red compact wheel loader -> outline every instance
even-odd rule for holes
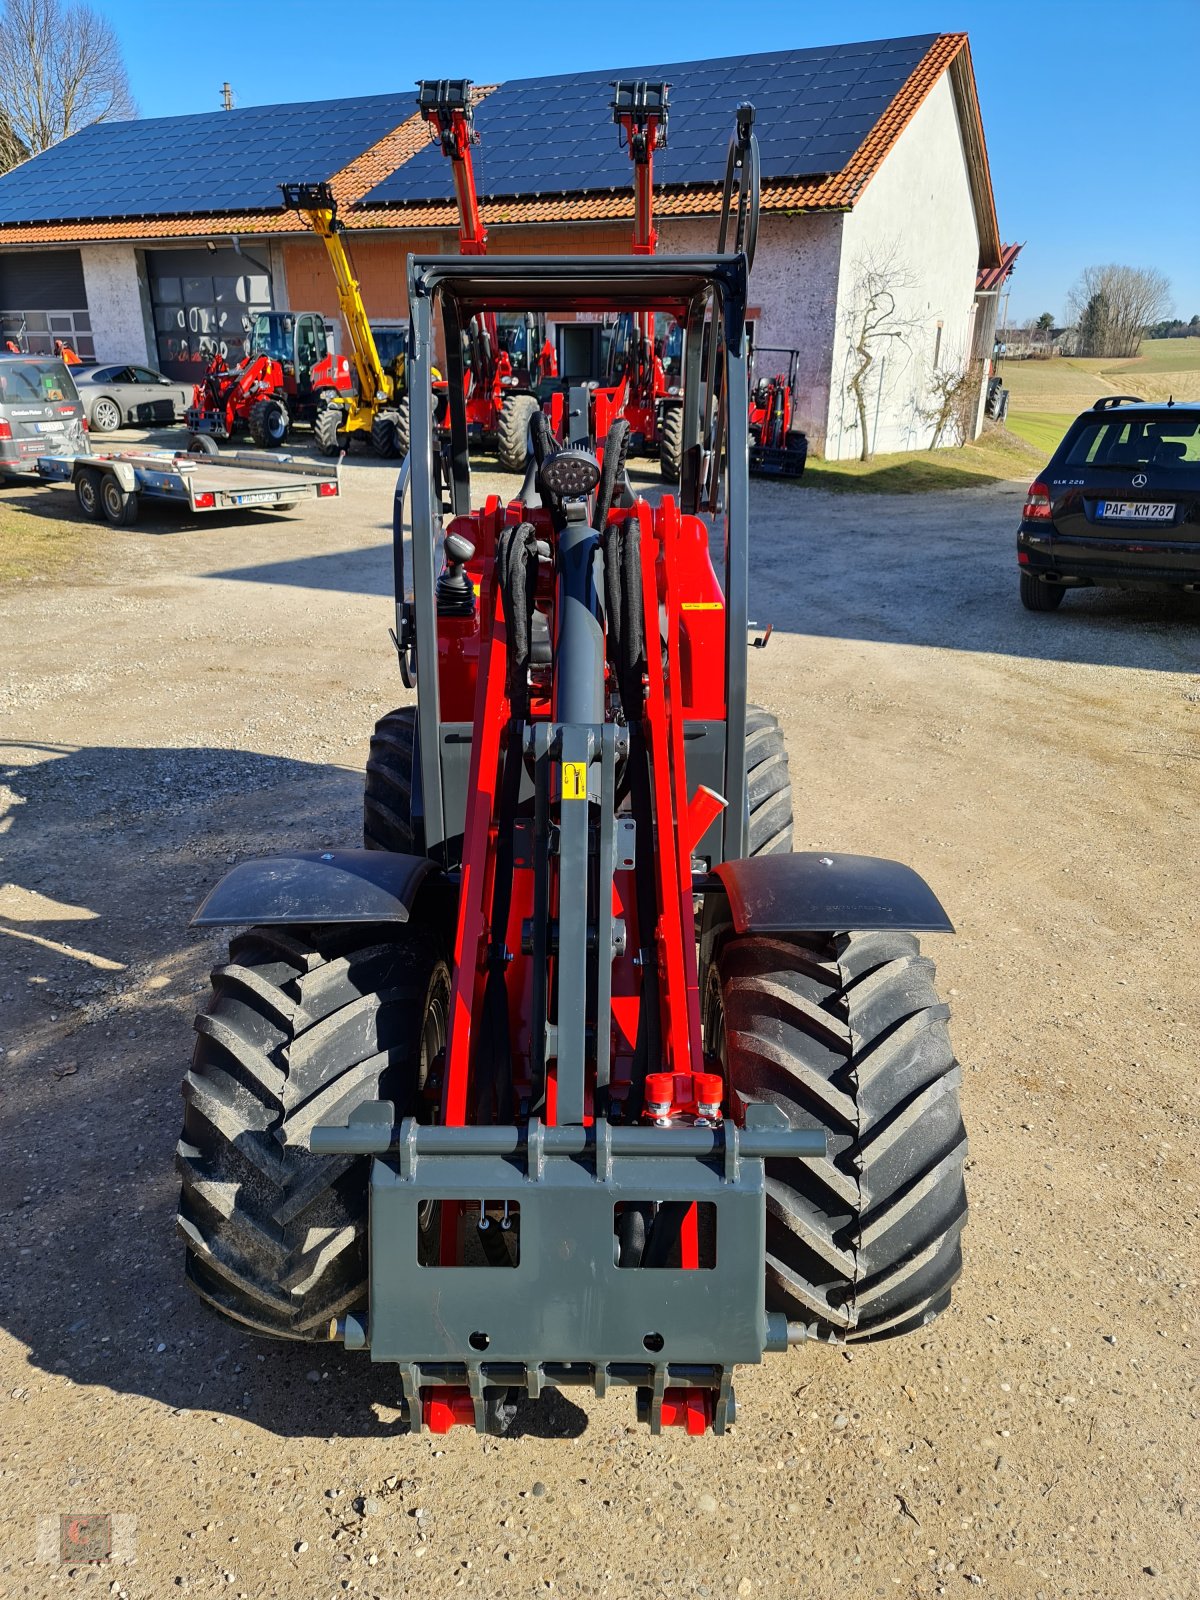
[[[260,446],[279,447],[285,440],[290,427],[280,364],[264,354],[250,354],[242,364],[231,368],[218,352],[193,390],[192,406],[186,412],[186,425],[191,436],[190,449],[208,452],[216,451],[216,441],[248,433]]]
[[[756,381],[752,366],[751,375],[749,415],[750,444],[749,464],[751,475],[797,477],[803,474],[807,456],[807,435],[793,427],[793,409],[799,361],[799,350],[756,346],[753,351],[754,362],[766,356],[782,356],[787,358],[787,366]]]
[[[622,417],[630,425],[629,453],[658,455],[663,481],[679,483],[683,432],[682,387],[669,376],[664,359],[672,349],[679,355],[679,328],[667,315],[643,312],[618,314],[610,332],[605,380],[591,390],[593,439],[603,439],[615,420]],[[655,255],[659,237],[653,214],[654,152],[666,146],[669,115],[669,83],[621,79],[613,83],[612,117],[629,152],[634,168],[635,209],[632,248],[634,256]]]
[[[540,405],[534,391],[545,381],[557,377],[557,356],[547,333],[545,312],[539,307],[517,316],[485,310],[459,332],[467,350],[466,413],[470,440],[495,453],[503,470],[522,471],[525,463],[530,418]],[[487,254],[487,233],[479,209],[471,147],[480,138],[474,127],[472,81],[465,80],[419,80],[417,105],[450,162],[459,214],[459,252],[466,257]]]
[[[737,253],[659,258],[410,258],[412,450],[397,480],[393,518],[397,649],[418,697],[377,724],[366,778],[363,848],[287,852],[236,866],[212,889],[194,921],[239,926],[198,1027],[178,1159],[188,1280],[208,1306],[245,1330],[298,1341],[334,1340],[394,1367],[410,1429],[505,1431],[519,1405],[552,1385],[631,1390],[649,1427],[723,1432],[734,1419],[733,1369],[806,1339],[870,1341],[921,1328],[949,1303],[966,1215],[958,1069],[919,933],[951,931],[943,908],[917,873],[893,861],[792,848],[792,799],[783,734],[771,713],[746,704],[751,522],[745,427],[722,439],[720,417],[747,415],[746,257]],[[577,436],[559,440],[539,410],[519,494],[472,503],[461,338],[473,318],[538,311],[669,315],[686,327],[681,488],[653,505],[630,488],[625,418],[591,449],[582,390],[568,409]],[[430,372],[436,318],[449,356],[450,511],[436,489]],[[722,571],[714,570],[699,497],[716,454],[724,508]],[[703,326],[715,327],[724,410],[704,416]],[[404,552],[411,495],[411,596]]]
[[[194,388],[193,400],[185,418],[196,449],[216,448],[199,441],[215,441],[246,433],[262,448],[278,448],[284,443],[294,423],[315,424],[318,412],[333,398],[353,387],[347,359],[334,354],[328,329],[320,313],[271,311],[257,315],[244,362],[231,369],[218,353]]]

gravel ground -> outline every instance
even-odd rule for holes
[[[797,796],[797,844],[893,855],[926,874],[959,925],[957,937],[927,940],[952,1008],[972,1147],[967,1267],[952,1310],[920,1336],[869,1349],[800,1348],[741,1374],[739,1424],[727,1439],[654,1438],[634,1427],[632,1398],[551,1397],[522,1409],[511,1440],[404,1435],[394,1373],[344,1351],[262,1344],[211,1321],[183,1287],[172,1162],[190,1023],[220,941],[186,927],[189,911],[230,861],[281,844],[356,843],[362,762],[375,716],[404,698],[387,638],[391,467],[365,458],[348,464],[344,499],[295,516],[187,523],[164,511],[110,537],[100,569],[71,584],[31,583],[0,591],[0,962],[0,1250],[0,1592],[15,1596],[421,1597],[954,1595],[980,1591],[1022,1600],[1198,1594],[1196,1100],[1200,607],[1188,599],[1081,593],[1050,617],[1020,610],[1012,545],[1021,485],[895,499],[756,485],[753,614],[776,625],[768,650],[751,652],[751,694],[784,720]],[[57,1559],[61,1514],[110,1513],[119,1560],[98,1566]],[[17,502],[70,523],[73,503],[40,490]]]

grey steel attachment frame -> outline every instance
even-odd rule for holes
[[[318,1127],[310,1137],[314,1153],[373,1154],[370,1195],[370,1297],[368,1319],[346,1318],[342,1331],[348,1346],[369,1347],[372,1361],[400,1364],[412,1426],[419,1426],[421,1391],[444,1385],[467,1386],[482,1409],[487,1391],[516,1388],[536,1396],[546,1382],[586,1384],[599,1395],[617,1384],[649,1390],[653,1427],[667,1387],[706,1387],[718,1392],[717,1432],[732,1418],[732,1369],[788,1345],[787,1324],[765,1310],[765,1158],[820,1159],[826,1154],[824,1133],[792,1127],[780,1108],[765,1104],[748,1107],[745,1127],[614,1127],[603,1117],[592,1126],[428,1127],[408,1118],[396,1129],[390,1103],[374,1102],[360,1108],[345,1127]],[[622,1202],[709,1204],[715,1228],[715,1255],[710,1268],[618,1267],[613,1207]],[[430,1200],[519,1205],[519,1259],[513,1267],[423,1266],[419,1260],[420,1211]]]

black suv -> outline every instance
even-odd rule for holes
[[[1126,395],[1103,398],[1074,422],[1045,470],[1030,487],[1017,539],[1021,600],[1030,611],[1054,611],[1069,587],[1102,585],[1126,588],[1182,588],[1200,592],[1200,404],[1148,403]]]

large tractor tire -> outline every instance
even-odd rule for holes
[[[793,844],[793,805],[787,753],[782,731],[774,715],[757,706],[748,705],[746,727],[746,762],[748,797],[749,856],[791,851]]]
[[[248,418],[248,429],[254,443],[263,449],[278,449],[286,442],[290,425],[290,418],[285,403],[275,398],[266,398],[256,402],[251,408]]]
[[[411,441],[411,414],[409,397],[405,395],[397,401],[394,414],[394,428],[397,455],[401,458],[407,457],[410,451]]]
[[[243,1328],[280,1338],[322,1340],[333,1318],[366,1302],[369,1160],[355,1156],[319,1157],[308,1152],[309,1131],[320,1122],[344,1123],[356,1106],[376,1097],[390,1099],[399,1117],[415,1112],[429,1065],[444,1043],[450,979],[428,930],[412,924],[402,928],[252,929],[231,941],[229,962],[212,973],[213,997],[196,1022],[197,1040],[191,1069],[184,1082],[185,1116],[176,1162],[182,1180],[178,1225],[185,1243],[187,1280],[212,1310]]]
[[[812,1338],[862,1343],[920,1328],[946,1307],[961,1266],[961,1234],[968,1215],[963,1172],[967,1145],[958,1099],[960,1075],[933,982],[933,968],[908,932],[862,932],[789,936],[726,935],[706,969],[704,997],[705,1047],[720,1060],[735,1102],[769,1101],[784,1109],[795,1125],[825,1131],[829,1152],[822,1162],[767,1160],[766,1306],[806,1326]]]
[[[383,458],[395,458],[403,454],[398,435],[398,414],[393,410],[378,412],[372,419],[371,434],[371,443],[374,453]]]
[[[405,706],[388,713],[377,722],[371,741],[365,777],[363,835],[365,848],[409,854],[424,854],[424,835],[420,819],[412,816],[413,781],[416,757],[417,713],[415,706]]]
[[[420,821],[411,815],[417,720],[416,706],[404,706],[384,715],[377,723],[371,741],[364,788],[364,847],[419,855],[424,852],[424,837]],[[747,706],[746,760],[749,807],[749,856],[791,850],[793,835],[792,797],[786,747],[776,717],[759,707]]]
[[[679,404],[672,404],[662,407],[659,446],[660,475],[663,481],[673,484],[679,483],[681,475],[683,447],[683,407]]]
[[[327,457],[337,456],[347,446],[347,436],[344,426],[345,414],[343,408],[333,405],[326,405],[318,410],[314,423],[314,436],[317,447],[321,454]]]
[[[539,407],[536,398],[527,394],[510,394],[504,398],[498,423],[496,449],[498,461],[502,470],[515,473],[524,473],[528,452],[528,437],[530,420]]]

